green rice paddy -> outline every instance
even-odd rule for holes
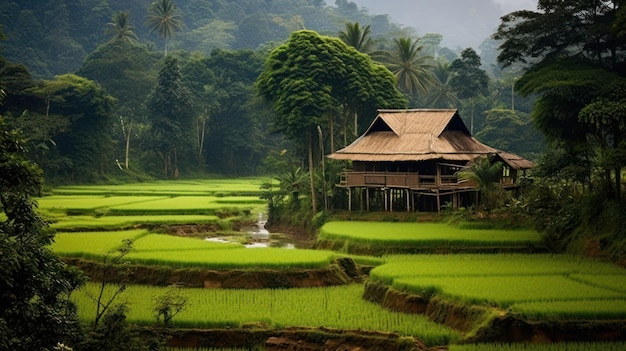
[[[178,237],[151,232],[149,228],[168,225],[221,224],[226,221],[255,218],[257,212],[265,212],[265,203],[258,198],[260,184],[268,179],[247,178],[145,183],[107,186],[71,186],[52,189],[51,195],[38,199],[40,210],[58,232],[50,249],[64,257],[81,257],[98,260],[121,245],[124,239],[133,239],[133,250],[125,257],[130,263],[188,268],[235,269],[297,269],[326,267],[336,258],[346,255],[330,251],[263,248],[249,249],[240,244],[211,242],[196,238]],[[470,304],[490,305],[531,319],[586,320],[626,319],[626,270],[611,264],[567,255],[536,254],[457,254],[453,255],[398,255],[353,257],[361,264],[376,266],[370,273],[370,278],[401,290],[418,294],[435,295]],[[226,290],[188,289],[180,290],[189,300],[188,308],[172,321],[180,327],[239,327],[246,324],[265,325],[269,327],[302,326],[388,331],[421,338],[429,345],[441,345],[461,341],[460,333],[428,321],[425,317],[389,311],[362,299],[363,284],[338,287],[279,290]],[[324,224],[319,235],[320,240],[341,241],[380,247],[428,246],[445,247],[475,247],[541,245],[539,233],[522,230],[496,230],[469,225],[456,227],[440,223],[411,223],[343,221]],[[132,285],[123,295],[132,308],[128,320],[144,325],[154,324],[151,308],[152,297],[165,293],[166,288]],[[524,349],[543,351],[570,349],[603,350],[623,349],[624,343],[589,343],[579,344],[571,343]],[[486,344],[482,345],[450,345],[450,351],[518,350],[519,345]],[[83,292],[94,287],[90,284],[74,295],[82,320],[92,318],[93,302],[86,299]]]
[[[536,231],[528,230],[464,229],[441,223],[376,222],[344,221],[334,221],[325,224],[320,230],[318,240],[325,240],[346,241],[360,244],[386,246],[413,246],[417,247],[424,246],[449,246],[453,245],[460,246],[502,246],[526,244],[541,244],[541,237]]]
[[[435,295],[469,304],[478,304],[498,306],[532,319],[626,319],[626,292],[623,285],[626,280],[626,271],[612,264],[568,255],[536,255],[476,254],[474,255],[416,255],[388,256],[387,263],[373,269],[370,273],[371,279],[383,282],[399,290],[427,296]]]
[[[178,289],[178,293],[186,298],[188,307],[171,321],[175,326],[189,328],[236,328],[247,324],[254,325],[265,325],[270,328],[278,328],[292,326],[327,327],[353,330],[394,331],[402,335],[420,337],[428,345],[441,345],[460,340],[460,333],[430,321],[424,316],[390,311],[360,298],[363,291],[360,284],[334,287],[295,289],[224,290],[220,289]],[[154,297],[165,295],[170,288],[132,285],[124,291],[122,298],[129,303],[130,309],[128,321],[142,325],[149,325],[155,322],[152,310]],[[86,321],[91,320],[95,307],[94,302],[88,298],[85,292],[90,289],[94,290],[99,287],[91,282],[72,296],[79,306],[79,317]]]

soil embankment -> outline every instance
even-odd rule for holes
[[[327,267],[316,269],[294,269],[276,270],[268,269],[246,270],[242,269],[222,270],[191,268],[175,268],[163,266],[153,266],[135,265],[125,266],[123,270],[114,270],[112,271],[125,273],[106,277],[106,280],[112,283],[119,282],[160,286],[166,286],[173,285],[196,288],[252,289],[271,288],[304,288],[340,285],[362,281],[365,273],[348,258],[339,258]],[[105,270],[103,265],[98,262],[76,258],[66,258],[66,263],[78,267],[93,281],[102,281],[104,272],[110,272],[111,270]]]
[[[609,341],[626,340],[626,320],[606,321],[550,320],[533,321],[524,319],[517,315],[493,307],[469,305],[462,304],[435,297],[429,298],[397,291],[383,284],[367,282],[364,294],[364,299],[381,305],[386,308],[397,311],[423,314],[433,321],[453,328],[463,333],[467,342],[552,342],[575,341]]]
[[[373,332],[345,330],[328,328],[296,328],[270,329],[217,329],[213,330],[181,329],[171,330],[168,335],[169,339],[168,345],[173,347],[196,348],[202,347],[225,348],[253,348],[261,346],[267,351],[289,350],[306,351],[412,351],[428,350],[424,344],[412,338],[406,338],[394,333]]]

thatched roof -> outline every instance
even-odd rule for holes
[[[533,167],[533,163],[516,155],[498,150],[484,144],[473,138],[458,113],[457,109],[416,109],[414,110],[380,110],[378,115],[364,134],[348,146],[329,155],[330,159],[375,162],[412,161],[438,160],[453,161],[470,161],[482,155],[497,155],[513,169],[527,169]]]

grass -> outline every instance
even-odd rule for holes
[[[189,328],[236,328],[247,324],[254,325],[265,325],[271,328],[294,326],[325,327],[355,330],[394,331],[402,335],[419,337],[429,345],[441,345],[460,340],[459,333],[430,321],[425,316],[389,311],[362,299],[362,285],[349,285],[336,287],[296,289],[225,290],[217,289],[178,289],[177,293],[187,298],[187,308],[171,321],[175,326]],[[130,285],[121,297],[130,304],[128,321],[143,325],[150,325],[155,323],[152,309],[154,297],[165,295],[170,288]],[[96,305],[85,294],[84,290],[98,288],[92,282],[72,296],[78,305],[79,316],[85,321],[91,319]]]
[[[541,237],[537,232],[530,230],[509,230],[495,229],[491,230],[463,229],[442,223],[367,222],[353,221],[333,221],[325,224],[320,230],[318,240],[340,240],[369,245],[390,246],[447,246],[452,245],[475,246],[491,246],[531,244],[541,244]]]

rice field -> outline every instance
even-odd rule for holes
[[[459,333],[430,321],[424,316],[390,311],[362,299],[362,285],[349,285],[336,287],[293,289],[225,290],[217,289],[177,289],[177,293],[187,299],[187,308],[171,320],[174,326],[189,328],[236,328],[245,325],[264,325],[270,328],[279,328],[291,326],[327,327],[353,330],[394,331],[402,335],[420,337],[428,345],[442,345],[461,340]],[[128,317],[129,322],[145,325],[155,324],[155,320],[152,311],[154,297],[165,295],[170,287],[156,287],[132,285],[127,287],[122,297],[130,306]],[[73,294],[73,298],[77,303],[80,318],[86,321],[93,317],[95,305],[86,295],[86,290],[97,289],[97,284],[90,283]]]
[[[295,250],[279,248],[234,248],[236,249],[196,250],[187,250],[183,251],[177,250],[149,251],[132,251],[124,258],[133,263],[147,265],[162,265],[183,268],[239,269],[310,269],[327,267],[336,256],[334,252],[313,250]]]
[[[171,196],[190,195],[223,196],[257,196],[261,194],[260,187],[263,182],[271,181],[271,179],[260,177],[247,177],[245,178],[222,178],[176,181],[157,181],[142,183],[137,183],[114,185],[79,185],[65,186],[54,188],[51,192],[58,195],[110,195],[127,196],[132,195],[137,196],[146,195],[150,196],[159,195]]]
[[[531,319],[626,319],[626,292],[623,287],[626,280],[626,270],[612,264],[568,255],[537,255],[477,254],[473,255],[402,255],[385,257],[388,262],[375,268],[370,272],[370,278],[382,282],[399,290],[428,296],[435,295],[469,304],[493,305],[517,313]]]
[[[219,243],[193,238],[178,237],[130,228],[177,224],[223,224],[235,218],[256,217],[256,212],[265,212],[265,201],[258,199],[260,185],[266,178],[233,179],[146,183],[110,186],[71,186],[53,189],[52,194],[38,200],[40,209],[59,232],[50,248],[61,256],[98,259],[120,246],[124,239],[133,239],[133,249],[125,258],[133,264],[158,265],[180,268],[237,269],[310,269],[326,267],[344,254],[320,250],[293,250],[273,248],[249,249],[238,243]],[[530,319],[555,320],[587,320],[626,319],[626,270],[610,264],[568,255],[533,254],[456,254],[452,255],[420,255],[354,256],[355,262],[375,266],[370,273],[370,279],[392,286],[396,289],[420,294],[435,295],[466,303],[496,306]],[[462,335],[443,326],[427,321],[425,317],[389,311],[362,299],[363,285],[282,290],[225,290],[187,289],[179,291],[190,301],[187,310],[172,320],[179,327],[237,327],[250,324],[279,328],[287,326],[325,326],[334,328],[391,331],[424,339],[430,345],[442,345],[461,341]],[[542,245],[538,232],[522,230],[498,230],[472,225],[452,226],[440,223],[416,223],[337,221],[325,224],[320,231],[319,240],[341,241],[377,247],[479,247]],[[151,309],[152,297],[164,294],[167,288],[132,285],[122,296],[131,304],[130,321],[145,325],[155,323]],[[486,344],[482,345],[450,345],[450,350],[518,350],[519,345]],[[93,305],[81,291],[75,294],[82,320],[91,319]],[[536,350],[562,350],[563,344],[549,344],[550,348],[540,348]],[[579,349],[595,350],[592,342]],[[577,344],[565,344],[566,349],[576,350]],[[617,343],[616,349],[623,349],[624,344]],[[90,283],[84,289],[93,289]]]
[[[51,247],[52,251],[61,256],[66,257],[82,257],[97,258],[102,257],[108,253],[120,247],[125,239],[137,240],[142,236],[149,233],[145,230],[130,230],[128,231],[115,231],[93,232],[61,233],[57,233]]]
[[[541,244],[541,237],[537,232],[530,230],[468,229],[461,228],[441,223],[378,222],[342,221],[334,221],[325,224],[320,230],[318,240],[328,240],[345,241],[368,245],[391,246],[472,246],[476,247],[485,246],[500,246],[534,244]]]
[[[86,231],[102,229],[109,229],[113,230],[122,228],[122,229],[134,226],[145,225],[201,224],[219,223],[220,219],[214,215],[144,215],[112,216],[108,215],[106,216],[56,216],[52,218],[51,228],[61,231],[65,230],[80,231]]]
[[[237,243],[230,243],[212,242],[198,238],[180,237],[150,233],[144,230],[131,230],[133,231],[102,232],[59,233],[51,247],[53,251],[61,256],[97,259],[121,246],[124,239],[130,239],[134,240],[132,250],[125,256],[125,260],[133,264],[152,265],[159,265],[182,268],[241,269],[291,269],[320,268],[327,267],[337,256],[334,252],[318,250],[297,250],[278,248],[260,248],[248,249]]]

